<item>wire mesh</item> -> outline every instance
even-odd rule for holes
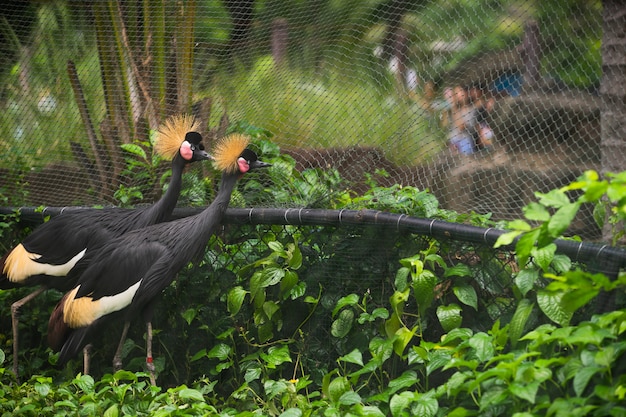
[[[148,152],[141,168],[158,172],[168,167],[164,162],[151,163],[150,135],[171,113],[192,112],[201,120],[206,143],[232,128],[262,128],[301,172],[316,168],[337,169],[345,187],[361,192],[368,173],[383,185],[402,184],[431,190],[445,207],[461,212],[493,213],[495,219],[515,219],[534,192],[566,184],[586,169],[601,169],[601,79],[602,2],[577,0],[563,2],[489,1],[356,1],[271,2],[206,0],[180,3],[165,0],[156,2],[11,2],[3,7],[0,113],[0,150],[0,189],[6,206],[118,205],[130,195],[133,203],[149,203],[159,196],[160,175],[143,175],[128,169],[128,160],[138,160],[122,148],[125,144],[138,143]],[[284,201],[258,200],[256,206],[306,207],[312,203],[286,177]],[[598,233],[589,217],[580,229],[592,237]],[[190,174],[201,178],[207,170],[195,165]]]

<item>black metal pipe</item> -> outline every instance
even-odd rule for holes
[[[351,225],[392,227],[399,232],[408,232],[440,239],[450,239],[492,246],[506,230],[486,228],[431,219],[413,217],[405,214],[398,214],[373,210],[337,210],[294,208],[229,208],[224,218],[225,224],[329,225],[336,226]],[[602,271],[609,276],[615,278],[620,269],[626,265],[626,249],[586,242],[579,242],[563,239],[558,239],[554,242],[557,247],[557,252],[566,255],[574,261],[587,263],[602,260],[602,264],[611,266],[610,270]],[[0,214],[20,213],[20,219],[32,222],[42,222],[46,216],[54,216],[69,212],[95,208],[73,206],[71,207],[0,207]],[[176,208],[171,218],[181,218],[199,213],[203,208]],[[514,250],[515,241],[503,249]]]

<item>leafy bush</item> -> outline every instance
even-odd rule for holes
[[[179,279],[165,291],[154,321],[157,328],[155,353],[161,388],[149,386],[145,372],[110,374],[110,359],[118,337],[105,334],[97,347],[92,376],[72,374],[72,365],[61,371],[52,368],[56,356],[31,347],[30,353],[44,360],[26,367],[35,375],[21,385],[2,367],[3,413],[85,414],[252,415],[466,416],[473,415],[509,416],[626,415],[624,366],[626,315],[621,298],[616,301],[620,309],[594,314],[593,304],[601,294],[621,293],[626,286],[626,274],[609,279],[556,252],[555,239],[561,238],[582,205],[594,204],[598,219],[613,224],[615,237],[623,233],[626,173],[608,175],[603,179],[589,171],[572,184],[548,193],[536,193],[538,199],[525,208],[526,219],[510,222],[494,248],[385,231],[375,227],[257,226],[226,227],[223,235],[215,238],[201,261],[181,272]],[[353,208],[394,209],[402,213],[451,220],[460,216],[441,210],[431,194],[408,187],[382,188],[371,182],[371,190],[361,197],[342,194],[333,202]],[[127,370],[140,368],[144,352],[134,330],[124,352]],[[268,178],[254,178],[244,185],[252,194],[269,192],[262,184],[283,173],[269,170]],[[50,306],[41,301],[33,322],[44,322]],[[311,187],[327,187],[325,177],[315,170]],[[463,219],[475,224],[495,226],[485,215]],[[291,161],[276,154],[278,170],[292,169]],[[510,257],[509,247],[515,247],[515,259]],[[255,146],[268,146],[261,137]]]

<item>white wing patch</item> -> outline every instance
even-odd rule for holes
[[[65,264],[55,265],[36,262],[42,255],[28,252],[21,243],[11,251],[6,260],[3,271],[11,282],[21,282],[31,276],[43,274],[51,276],[66,276],[69,272],[85,254],[87,249],[84,249],[73,257]]]
[[[122,309],[130,305],[141,283],[141,280],[123,292],[110,296],[103,297],[94,301],[92,298],[87,296],[76,299],[75,296],[80,287],[78,286],[70,293],[64,306],[64,321],[70,328],[75,328],[87,326],[91,324],[99,318]]]

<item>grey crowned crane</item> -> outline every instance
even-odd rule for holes
[[[60,350],[58,365],[62,366],[88,344],[104,324],[113,322],[122,314],[126,323],[118,347],[119,353],[130,321],[141,314],[146,324],[146,360],[152,384],[156,384],[152,359],[152,330],[151,323],[153,306],[161,292],[174,280],[181,269],[202,254],[210,238],[218,230],[238,179],[249,171],[271,165],[259,160],[254,152],[248,148],[249,137],[238,134],[233,134],[219,140],[213,152],[215,164],[222,174],[219,190],[213,202],[199,214],[133,231],[109,242],[101,250],[94,252],[88,260],[88,267],[81,275],[77,285],[60,300],[50,318],[48,330],[48,341],[54,350]]]
[[[202,136],[195,131],[200,127],[190,115],[177,115],[168,119],[159,129],[154,146],[154,151],[164,159],[171,159],[172,174],[166,193],[154,204],[145,208],[133,209],[110,208],[102,209],[93,209],[62,214],[41,225],[1,259],[0,289],[40,286],[36,290],[12,304],[13,350],[13,371],[18,379],[18,324],[20,308],[47,289],[52,288],[65,292],[75,286],[78,274],[68,275],[73,269],[82,268],[85,263],[78,261],[96,251],[106,242],[129,231],[168,220],[177,202],[181,190],[183,170],[189,163],[211,159],[210,155],[205,151],[202,142]]]

